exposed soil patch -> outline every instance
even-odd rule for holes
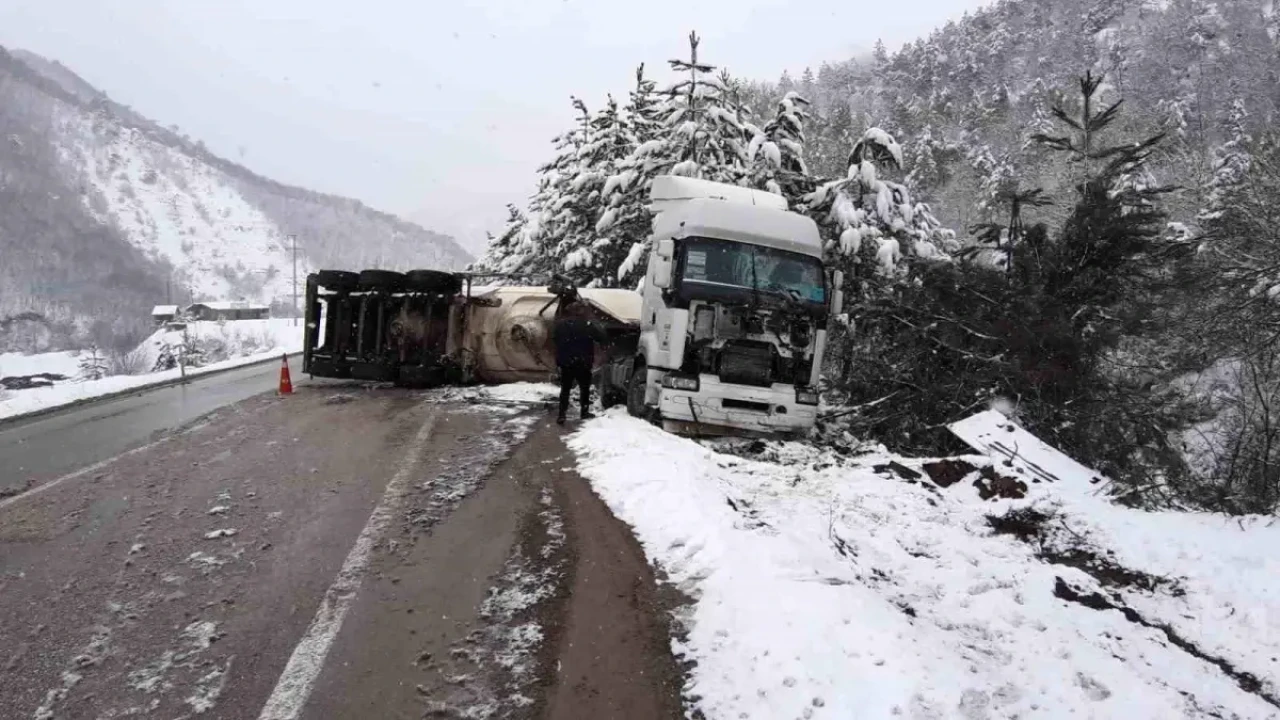
[[[968,476],[978,469],[974,465],[962,460],[942,460],[925,464],[921,467],[934,483],[943,488],[947,488]]]
[[[1040,540],[1044,531],[1044,524],[1050,519],[1050,515],[1031,508],[1018,508],[1009,511],[1002,516],[988,515],[986,519],[996,534],[1012,535],[1021,541],[1029,543],[1035,540]]]
[[[981,469],[978,477],[973,484],[978,490],[980,498],[985,501],[999,498],[1008,499],[1021,499],[1025,498],[1028,488],[1026,483],[1015,478],[998,474],[990,465]]]

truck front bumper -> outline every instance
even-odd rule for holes
[[[690,431],[696,432],[700,426],[764,433],[786,433],[806,431],[814,426],[817,416],[817,406],[797,404],[794,386],[777,384],[768,388],[722,383],[717,376],[703,374],[700,379],[698,392],[661,388],[659,398],[659,407],[663,421],[692,425]]]

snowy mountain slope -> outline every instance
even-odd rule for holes
[[[166,287],[172,287],[172,300],[241,298],[288,304],[292,293],[290,235],[297,237],[300,275],[312,267],[458,268],[471,259],[452,239],[351,200],[276,183],[207,151],[203,146],[111,100],[66,67],[32,53],[0,51],[0,254],[0,319],[20,313],[37,313],[41,346],[17,347],[12,338],[0,337],[0,348],[35,352],[96,342],[131,347],[147,331],[149,307],[166,301]]]
[[[289,303],[292,292],[292,262],[289,238],[262,212],[248,203],[223,173],[153,139],[136,128],[105,125],[71,112],[59,122],[64,161],[81,170],[86,186],[85,202],[95,217],[120,229],[129,242],[153,259],[166,262],[176,269],[175,283],[180,286],[179,299],[187,295],[208,299],[241,297],[271,303]],[[299,262],[299,275],[304,277],[312,265],[304,255]]]
[[[569,440],[583,472],[618,517],[633,526],[650,561],[693,601],[680,618],[685,631],[673,649],[694,663],[684,693],[707,718],[1152,718],[1280,718],[1280,562],[1275,553],[1280,527],[1201,514],[1148,513],[1117,507],[1092,496],[1088,478],[1069,478],[1051,487],[1032,484],[1025,499],[980,500],[971,473],[944,490],[919,473],[923,462],[882,454],[848,458],[795,443],[699,445],[616,413],[586,425]],[[1031,509],[1045,517],[1028,529],[1013,522]]]

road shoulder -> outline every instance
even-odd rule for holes
[[[651,719],[683,717],[681,694],[683,678],[671,650],[671,614],[679,600],[674,591],[659,584],[629,526],[617,519],[575,468],[573,455],[555,435],[542,440],[558,447],[557,462],[550,466],[558,505],[563,508],[570,551],[561,620],[553,632],[549,650],[555,656],[554,675],[547,694],[546,716],[555,720],[579,718]]]

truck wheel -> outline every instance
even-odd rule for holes
[[[406,276],[400,272],[380,270],[364,270],[359,275],[359,284],[364,288],[372,290],[393,291],[403,290],[406,283]]]
[[[433,270],[413,270],[406,273],[407,285],[410,290],[417,292],[453,295],[461,291],[463,285],[462,278],[452,273]]]
[[[645,402],[647,379],[647,369],[643,361],[637,360],[628,381],[626,392],[626,401],[628,413],[634,417],[645,418],[648,412]]]
[[[317,283],[322,287],[330,290],[341,291],[348,291],[356,289],[359,283],[360,279],[359,275],[353,272],[337,270],[320,270],[317,274]]]

